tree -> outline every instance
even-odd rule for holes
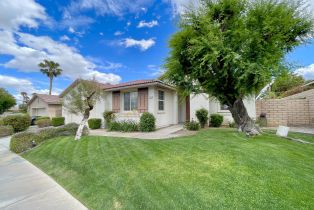
[[[15,104],[16,106],[16,101],[14,97],[4,89],[2,88],[0,88],[0,114],[2,114],[10,108],[14,106]]]
[[[75,138],[75,140],[79,140],[81,138],[83,131],[85,125],[90,115],[90,111],[93,110],[94,107],[96,103],[100,98],[102,95],[102,90],[100,84],[98,83],[94,80],[78,80],[78,85],[69,92],[66,96],[63,102],[63,105],[67,108],[70,113],[77,114],[82,114],[83,116],[82,120],[77,131]]]
[[[257,1],[237,0],[207,0],[201,2],[197,9],[189,9],[180,19],[180,30],[173,35],[169,43],[171,49],[170,54],[165,63],[166,71],[162,78],[177,86],[182,95],[186,95],[192,93],[205,92],[219,100],[221,104],[226,104],[240,130],[249,134],[255,134],[259,132],[254,122],[249,116],[243,102],[244,98],[256,93],[270,81],[272,77],[277,74],[283,61],[285,54],[305,41],[313,31],[313,22],[300,12],[302,5],[283,1],[261,0]]]
[[[303,85],[305,81],[303,77],[299,75],[297,75],[285,68],[275,80],[271,88],[274,93],[275,91],[276,96],[280,96],[285,92],[296,87]]]
[[[47,60],[45,58],[45,60],[37,65],[40,67],[40,71],[48,77],[49,77],[50,81],[49,95],[51,95],[52,91],[52,88],[53,78],[58,76],[61,75],[61,74],[63,70],[61,69],[59,64],[53,61]]]

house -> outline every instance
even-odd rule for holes
[[[152,79],[148,80],[139,80],[122,83],[114,85],[106,84],[99,84],[104,92],[103,98],[97,102],[90,114],[90,118],[99,118],[103,119],[103,111],[114,111],[116,114],[116,120],[132,120],[139,121],[142,112],[151,112],[156,118],[156,127],[163,127],[196,119],[195,113],[198,109],[203,108],[207,109],[210,113],[219,113],[225,116],[225,124],[232,119],[230,112],[221,106],[218,101],[213,98],[209,98],[206,94],[191,95],[185,98],[179,98],[177,91],[174,87],[159,80]],[[64,106],[62,109],[62,114],[65,118],[66,123],[75,122],[79,122],[82,120],[82,116],[71,114]],[[253,97],[245,100],[245,104],[251,117],[255,118],[255,99]],[[79,79],[70,85],[66,90],[61,93],[60,97],[66,100],[66,96],[72,88],[75,88],[79,83]]]
[[[55,117],[62,116],[62,106],[60,98],[56,95],[38,94],[34,94],[30,101],[27,103],[27,107],[28,113],[32,116],[49,116],[50,118]]]

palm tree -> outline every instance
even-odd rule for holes
[[[49,94],[50,96],[52,91],[52,86],[53,78],[58,76],[61,75],[62,71],[63,71],[60,67],[60,65],[56,62],[48,60],[45,59],[45,60],[37,65],[40,67],[40,71],[48,77],[49,77],[50,81],[50,85]]]

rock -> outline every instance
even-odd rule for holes
[[[289,127],[283,126],[279,126],[276,133],[277,136],[286,137],[287,137],[289,131]]]

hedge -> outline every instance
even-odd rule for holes
[[[13,127],[14,131],[14,132],[18,132],[26,130],[30,125],[31,121],[30,116],[28,115],[10,115],[12,116],[7,116],[3,118],[3,124],[6,125],[11,125]]]
[[[52,120],[52,126],[57,127],[63,125],[64,125],[65,121],[65,118],[63,117],[53,117]]]
[[[197,122],[193,120],[189,122],[186,122],[184,126],[187,130],[189,130],[196,131],[200,129],[200,124]]]
[[[155,126],[156,119],[153,114],[146,112],[144,112],[141,116],[140,118],[139,129],[141,132],[150,132],[155,130],[156,128],[156,124]]]
[[[4,126],[0,125],[0,137],[3,137],[11,135],[14,133],[13,127],[9,125],[10,126]]]
[[[37,120],[37,126],[40,128],[48,127],[51,126],[51,120],[49,119],[39,119],[41,120]]]
[[[211,114],[210,117],[210,125],[214,127],[220,127],[223,121],[223,116],[219,114]]]
[[[71,136],[75,135],[79,125],[75,123],[71,123],[66,125],[55,128],[54,127],[42,129],[37,133],[29,132],[24,132],[18,133],[12,136],[10,144],[10,150],[16,153],[20,153],[30,149],[34,147],[42,142],[55,137],[62,136]],[[85,127],[84,126],[83,135],[87,135],[89,130]]]
[[[132,120],[126,120],[122,121],[114,121],[109,124],[108,130],[111,131],[115,131],[130,132],[134,132],[139,130],[139,126],[138,123]]]
[[[101,126],[101,119],[99,118],[92,118],[88,120],[88,125],[90,129],[99,129]]]
[[[199,122],[201,127],[203,128],[206,126],[204,125],[208,123],[208,111],[206,109],[202,108],[196,111],[196,116]]]
[[[105,122],[105,126],[108,128],[111,122],[113,122],[113,121],[115,118],[115,112],[111,111],[105,111],[103,114],[103,115]]]

